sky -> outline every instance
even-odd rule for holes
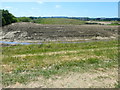
[[[40,16],[42,17],[53,16],[60,16],[77,17],[93,17],[91,18],[100,17],[104,17],[109,18],[118,17],[118,2],[3,2],[0,4],[0,8],[2,9],[6,9],[10,11],[8,12],[11,12],[14,16],[18,17],[27,16],[25,17],[34,16],[38,16],[36,17]]]

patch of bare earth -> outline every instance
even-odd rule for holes
[[[46,79],[42,77],[38,77],[38,81],[33,81],[26,84],[23,84],[17,83],[14,85],[9,86],[6,88],[10,87],[8,88],[41,88],[39,87],[46,88],[114,88],[115,86],[116,81],[118,80],[117,77],[118,79],[117,74],[118,76],[117,68],[107,69],[105,70],[101,68],[98,69],[90,72],[81,73],[79,72],[70,72],[66,74],[59,76],[52,76],[51,78],[47,79]]]
[[[2,31],[0,31],[0,39],[2,39],[4,41],[12,41],[17,42],[15,41],[28,42],[41,42],[58,41],[76,41],[88,39],[89,40],[93,39],[92,40],[96,39],[99,40],[108,39],[112,39],[117,38],[118,34],[118,26],[102,25],[53,25],[30,23],[25,22],[22,22],[18,23],[14,23],[10,25],[6,26],[4,26]],[[104,23],[106,23],[105,21]]]

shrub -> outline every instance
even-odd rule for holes
[[[27,17],[21,17],[17,19],[19,20],[17,21],[24,22],[30,22],[31,20],[31,18]]]
[[[4,10],[0,10],[0,13],[2,13],[2,26],[7,25],[12,23],[17,22],[17,18],[10,13],[8,12],[10,11],[6,10],[2,9]]]

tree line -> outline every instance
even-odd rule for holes
[[[1,20],[2,19],[2,26],[4,26],[12,23],[19,22],[27,22],[40,23],[43,18],[51,18],[49,17],[16,17],[7,10],[3,10],[5,9],[1,10],[0,8],[0,15],[2,15],[2,17],[1,19],[0,17],[0,22]],[[92,20],[94,21],[98,20],[99,21],[114,21],[114,20],[117,22],[113,22],[113,24],[118,25],[118,22],[116,21],[120,21],[120,18],[106,18],[102,20],[101,18],[87,18],[87,21]],[[74,18],[76,17],[70,19],[77,19],[82,20],[79,18]],[[70,18],[68,17],[63,17],[66,18]],[[52,18],[54,18],[53,16]],[[85,18],[85,20],[86,20],[86,19]],[[88,20],[88,19],[89,19],[90,20]],[[83,19],[83,21],[84,21],[84,20]],[[87,23],[86,22],[86,24],[87,24]],[[89,23],[88,22],[88,24],[89,24]]]
[[[5,9],[1,10],[0,9],[0,13],[2,16],[2,26],[4,26],[12,23],[19,22],[29,22],[33,19],[26,17],[21,17],[17,18],[7,10],[3,10]]]

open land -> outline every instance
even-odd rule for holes
[[[117,32],[118,26],[102,25],[57,25],[43,24],[27,23],[24,22],[20,23],[14,23],[10,25],[3,27],[3,29],[0,33],[1,34],[2,34],[0,38],[4,41],[8,41],[29,42],[41,42],[58,41],[78,41],[85,40],[106,39],[113,39],[117,37],[118,36]]]
[[[20,87],[23,88],[27,87],[28,88],[39,88],[43,87],[50,88],[101,88],[111,88],[118,87],[118,72],[118,40],[117,42],[118,34],[118,26],[104,25],[59,25],[43,24],[27,23],[24,22],[20,23],[14,23],[10,25],[3,27],[3,29],[0,33],[3,35],[0,37],[3,41],[22,42],[32,42],[36,43],[41,42],[44,44],[20,45],[16,45],[2,48],[2,79],[3,87],[7,87],[16,88]],[[71,43],[73,42],[86,42],[84,43]],[[62,42],[72,42],[70,43],[60,43]]]

